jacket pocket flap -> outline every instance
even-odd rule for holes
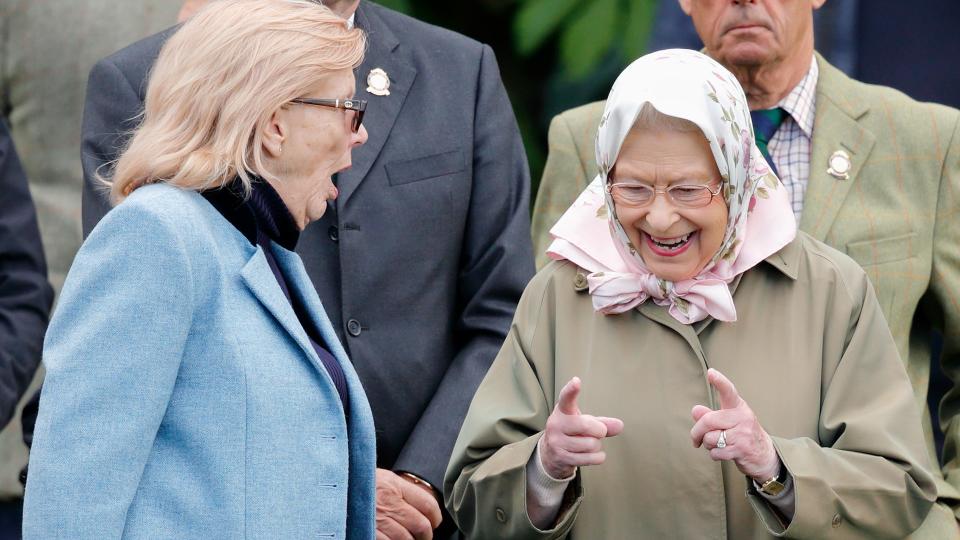
[[[388,163],[385,167],[390,184],[395,186],[419,181],[460,172],[465,168],[463,160],[462,151],[458,149],[415,159]]]
[[[873,240],[866,240],[847,243],[847,254],[863,267],[907,259],[917,255],[917,235],[914,231],[907,234]]]

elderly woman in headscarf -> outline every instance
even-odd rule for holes
[[[936,496],[908,379],[866,275],[851,259],[798,231],[784,189],[755,146],[747,102],[735,78],[717,63],[698,52],[677,50],[654,53],[635,61],[618,78],[607,101],[596,141],[599,174],[553,229],[552,262],[532,280],[525,292],[506,342],[474,398],[444,479],[447,508],[468,538],[748,538],[905,537],[921,523]]]

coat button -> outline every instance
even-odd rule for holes
[[[347,331],[351,336],[356,337],[360,335],[362,331],[361,323],[355,319],[350,319],[347,323]]]
[[[501,523],[505,523],[506,521],[506,515],[504,511],[500,508],[496,508],[496,519]]]
[[[574,280],[574,288],[576,291],[580,291],[584,290],[588,288],[588,283],[586,275],[582,273],[578,272]]]
[[[832,527],[835,528],[839,528],[841,524],[842,520],[841,515],[837,514],[833,517],[832,522]]]
[[[337,226],[331,225],[328,229],[328,235],[331,240],[336,243],[339,239],[339,231]]]

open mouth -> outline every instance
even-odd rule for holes
[[[653,252],[659,255],[666,256],[675,256],[685,251],[689,246],[691,242],[697,235],[697,230],[681,236],[669,238],[654,237],[646,233],[644,235],[648,245]]]

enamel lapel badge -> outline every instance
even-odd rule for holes
[[[827,171],[830,175],[842,180],[849,180],[849,173],[852,167],[850,157],[848,153],[842,150],[838,150],[831,155],[828,162],[829,167]]]
[[[386,72],[380,68],[375,68],[368,73],[367,80],[367,91],[371,94],[378,96],[389,96],[390,79]]]

